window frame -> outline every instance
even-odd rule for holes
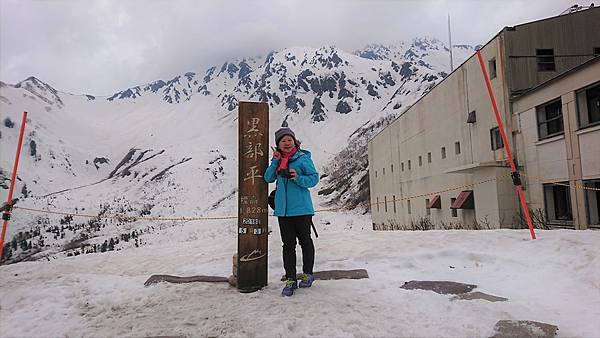
[[[496,58],[494,57],[488,60],[488,67],[490,80],[496,78],[497,76],[497,71]]]
[[[599,81],[587,86],[580,89],[575,92],[576,100],[578,123],[578,128],[583,129],[594,126],[600,125],[600,108],[598,113],[597,120],[590,121],[593,119],[592,118],[589,107],[590,101],[588,97],[588,92],[591,90],[596,90],[600,91],[600,81]]]
[[[556,67],[554,49],[552,48],[542,48],[540,49],[536,49],[536,63],[538,72],[543,72],[556,71]]]
[[[571,202],[570,190],[570,186],[567,186],[568,182],[555,182],[561,184],[543,184],[543,188],[542,188],[544,200],[545,211],[547,222],[550,224],[570,226],[574,226],[573,212]],[[557,205],[556,196],[561,190],[566,193],[565,200],[565,204],[567,208],[567,218],[562,219],[557,217],[556,208],[557,210]],[[551,192],[551,196],[549,195]]]
[[[387,195],[384,195],[384,212],[387,213],[388,213],[387,200]]]
[[[450,208],[451,212],[451,217],[458,217],[458,214],[457,209]],[[451,198],[451,202],[450,205],[454,204],[454,203],[456,199],[457,198]]]
[[[536,115],[536,121],[538,136],[538,140],[541,140],[564,134],[564,120],[562,108],[562,103],[561,97],[557,98],[542,104],[535,107]],[[549,119],[547,118],[548,112],[547,108],[552,105],[556,105],[558,102],[559,114]],[[548,129],[548,125],[555,121],[560,121],[561,130],[553,133],[549,133]],[[540,122],[540,113],[544,114],[544,120]],[[545,133],[542,132],[542,126],[546,126]]]
[[[593,189],[586,189],[584,193],[585,197],[585,204],[586,214],[588,226],[592,228],[596,228],[600,227],[600,190],[595,190],[600,188],[600,179],[592,179],[590,180],[583,180],[584,187]],[[596,208],[593,216],[592,213],[592,208]]]
[[[491,150],[494,151],[505,148],[504,147],[504,145],[499,126],[491,129],[490,130]]]

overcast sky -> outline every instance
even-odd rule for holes
[[[187,71],[203,72],[208,66],[221,64],[228,59],[265,54],[269,51],[292,46],[312,46],[334,45],[351,53],[369,43],[390,44],[417,36],[433,36],[447,42],[447,14],[451,15],[453,44],[483,44],[504,27],[557,15],[574,4],[577,0],[309,0],[215,0],[105,0],[0,0],[0,80],[13,84],[33,75],[62,91],[80,94],[108,95],[128,87],[160,79],[167,80]],[[578,1],[582,5],[589,5],[590,1]]]

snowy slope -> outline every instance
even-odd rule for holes
[[[2,83],[0,87],[0,150],[2,154],[0,161],[0,199],[6,196],[22,111],[27,109],[29,116],[15,196],[22,198],[18,206],[92,216],[119,214],[131,216],[184,217],[235,215],[237,204],[237,103],[242,100],[269,101],[271,134],[285,121],[312,152],[318,169],[325,173],[330,162],[349,142],[349,137],[359,128],[375,123],[378,119],[399,112],[441,80],[448,73],[447,56],[443,43],[434,39],[420,38],[389,49],[394,52],[375,57],[364,57],[364,53],[376,54],[373,45],[351,54],[334,47],[292,47],[260,57],[230,61],[209,69],[201,75],[190,71],[167,81],[160,80],[120,91],[108,97],[64,93],[33,77],[14,85]],[[142,234],[139,242],[144,244],[144,234],[153,231],[150,224],[134,225],[123,217],[110,220],[37,213],[22,210],[15,212],[6,242],[12,241],[11,259],[37,259],[48,256],[54,257],[97,250],[103,244],[129,237],[135,229]],[[313,190],[318,205],[324,199],[316,194],[322,186]],[[121,240],[116,249],[134,246]]]

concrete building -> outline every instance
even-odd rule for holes
[[[600,227],[599,211],[600,207],[600,56],[575,68],[524,93],[513,102],[516,147],[526,176],[524,178],[525,194],[531,210],[540,211],[538,215],[544,215],[550,224],[583,229],[590,227]]]
[[[369,142],[369,172],[373,222],[374,228],[392,228],[396,229],[417,228],[434,225],[441,228],[464,227],[516,227],[520,221],[520,209],[515,188],[512,182],[505,149],[492,108],[478,59],[474,54],[445,79],[405,111],[390,125]],[[513,27],[506,27],[480,49],[513,154],[521,170],[527,170],[526,160],[537,161],[538,167],[549,158],[544,155],[533,155],[532,138],[539,140],[538,134],[526,136],[517,124],[524,120],[513,119],[513,112],[520,112],[516,116],[531,118],[530,110],[549,87],[566,93],[578,93],[582,88],[571,82],[585,70],[573,71],[600,53],[600,7],[550,18]],[[529,200],[535,197],[532,185],[541,185],[559,177],[563,180],[572,178],[583,184],[595,184],[593,170],[598,168],[597,162],[584,162],[592,168],[588,176],[569,176],[542,177],[542,184],[528,179],[526,187]],[[569,133],[569,154],[573,157],[572,138]],[[597,135],[592,132],[575,131],[575,135]],[[595,129],[593,117],[591,122],[582,127]],[[534,207],[545,210],[545,204],[533,203]],[[561,138],[550,131],[546,136]],[[543,197],[538,188],[535,198]],[[534,126],[538,125],[537,117],[534,113]],[[584,145],[589,144],[588,137],[584,136]],[[578,147],[580,153],[589,151]]]

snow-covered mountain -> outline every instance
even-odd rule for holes
[[[395,116],[444,78],[449,71],[447,47],[438,39],[420,38],[394,46],[370,45],[351,54],[334,47],[293,47],[270,53],[266,56],[227,61],[202,73],[189,72],[175,77],[125,89],[106,97],[63,93],[33,76],[15,85],[0,82],[0,198],[6,200],[22,112],[29,113],[15,196],[21,199],[17,206],[72,214],[47,214],[17,209],[10,224],[4,257],[12,261],[124,248],[144,244],[144,234],[179,224],[175,221],[137,221],[121,216],[190,217],[235,215],[237,206],[237,107],[240,100],[269,102],[271,135],[283,122],[293,128],[306,149],[310,149],[324,179],[314,191],[316,204],[332,203],[354,207],[366,197],[356,197],[366,184],[366,136],[379,131]],[[472,47],[454,47],[455,60],[463,60],[473,53]],[[115,214],[119,217],[104,218]]]

